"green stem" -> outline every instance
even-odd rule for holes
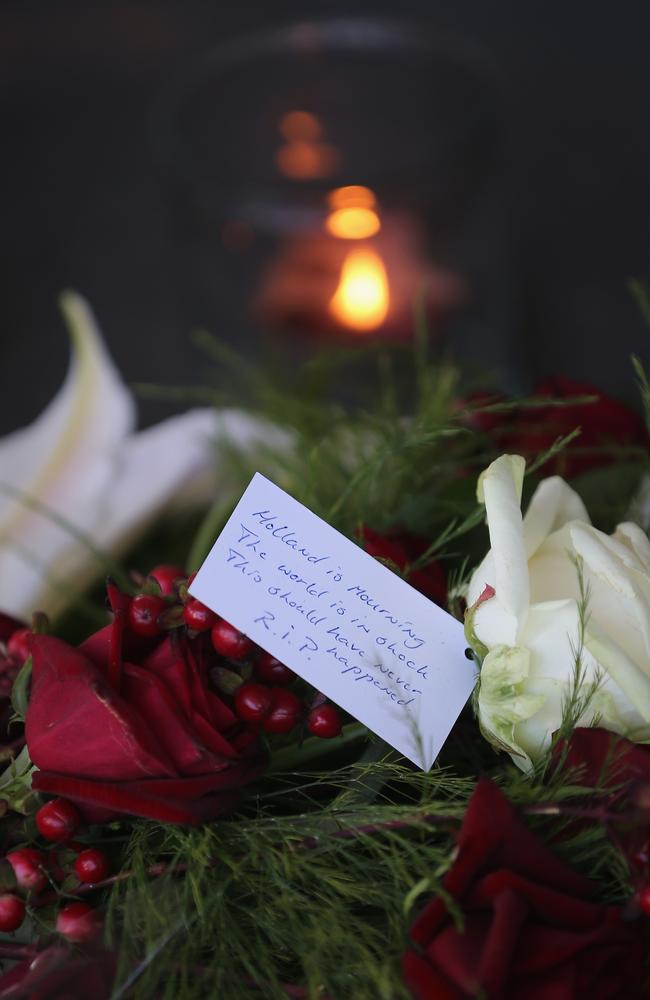
[[[306,765],[367,737],[367,728],[359,723],[352,723],[344,726],[340,736],[326,741],[317,737],[312,737],[306,740],[300,747],[289,746],[275,752],[268,772],[285,772],[299,770]]]
[[[233,508],[232,500],[225,501],[220,499],[210,507],[199,527],[192,543],[187,559],[187,568],[191,573],[199,568],[210,550]]]

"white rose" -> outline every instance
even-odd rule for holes
[[[479,479],[478,497],[485,505],[492,548],[472,576],[468,591],[468,631],[478,652],[484,656],[477,699],[480,727],[490,741],[509,752],[521,770],[528,770],[549,746],[553,733],[559,729],[568,702],[576,688],[576,654],[582,647],[580,696],[586,701],[576,725],[596,724],[637,741],[650,741],[650,541],[636,523],[621,523],[610,537],[592,526],[581,498],[559,477],[548,478],[539,485],[522,520],[520,506],[525,459],[506,455],[494,461]],[[492,595],[473,607],[488,586],[495,589]]]

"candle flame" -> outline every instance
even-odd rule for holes
[[[348,185],[331,191],[327,197],[331,211],[325,221],[325,227],[330,234],[340,239],[365,239],[373,236],[381,229],[381,222],[376,207],[376,199],[374,193],[368,188],[358,185]]]
[[[386,271],[381,258],[375,251],[364,249],[349,251],[343,262],[339,283],[335,293],[330,302],[329,309],[332,316],[344,325],[352,329],[364,332],[375,329],[383,323],[388,313],[389,301],[389,291]]]
[[[312,180],[329,176],[335,170],[339,157],[338,152],[325,138],[325,131],[322,123],[318,116],[305,110],[292,110],[283,115],[279,123],[279,130],[285,141],[276,154],[276,164],[281,173],[293,180]]]

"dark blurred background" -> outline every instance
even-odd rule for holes
[[[160,161],[156,132],[161,101],[210,49],[250,30],[261,31],[298,19],[340,16],[394,16],[426,24],[432,36],[452,37],[476,49],[491,67],[500,139],[498,199],[477,227],[479,250],[498,292],[471,334],[459,334],[462,350],[497,356],[504,382],[523,391],[550,372],[587,380],[622,398],[636,399],[628,354],[650,358],[650,336],[625,285],[628,278],[650,275],[650,128],[650,61],[648,57],[650,10],[646,4],[524,3],[506,0],[401,0],[398,12],[389,0],[205,3],[194,0],[136,0],[109,3],[4,2],[0,8],[1,154],[0,161],[0,429],[3,433],[33,418],[59,385],[67,365],[67,343],[56,303],[58,291],[72,286],[91,302],[117,363],[128,381],[200,382],[204,361],[187,340],[192,326],[208,322],[215,333],[237,341],[238,331],[218,328],[217,307],[207,308],[187,275],[189,256],[174,216],[169,180]],[[144,406],[145,422],[161,414],[159,403]]]

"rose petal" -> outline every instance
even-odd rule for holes
[[[421,957],[413,950],[409,950],[404,955],[402,961],[402,970],[406,984],[417,1000],[465,1000],[467,994],[450,983],[428,962]]]
[[[579,496],[561,477],[553,476],[542,481],[534,492],[523,520],[524,537],[528,559],[531,559],[544,540],[551,534],[560,529],[566,524],[575,520],[590,524],[590,519],[583,502]]]
[[[485,503],[494,565],[495,579],[484,581],[492,585],[496,592],[495,600],[481,608],[475,622],[477,635],[483,641],[480,622],[487,619],[497,604],[509,618],[509,626],[502,635],[502,642],[513,646],[529,604],[529,581],[520,504],[521,490],[525,461],[521,456],[504,455],[491,464],[479,479],[479,498],[483,498]]]
[[[37,635],[32,642],[33,669],[31,694],[26,719],[26,737],[31,759],[40,768],[76,775],[82,767],[84,776],[92,778],[127,779],[143,776],[170,776],[176,773],[175,767],[143,719],[109,687],[102,672],[88,659],[62,641],[49,636]]]

